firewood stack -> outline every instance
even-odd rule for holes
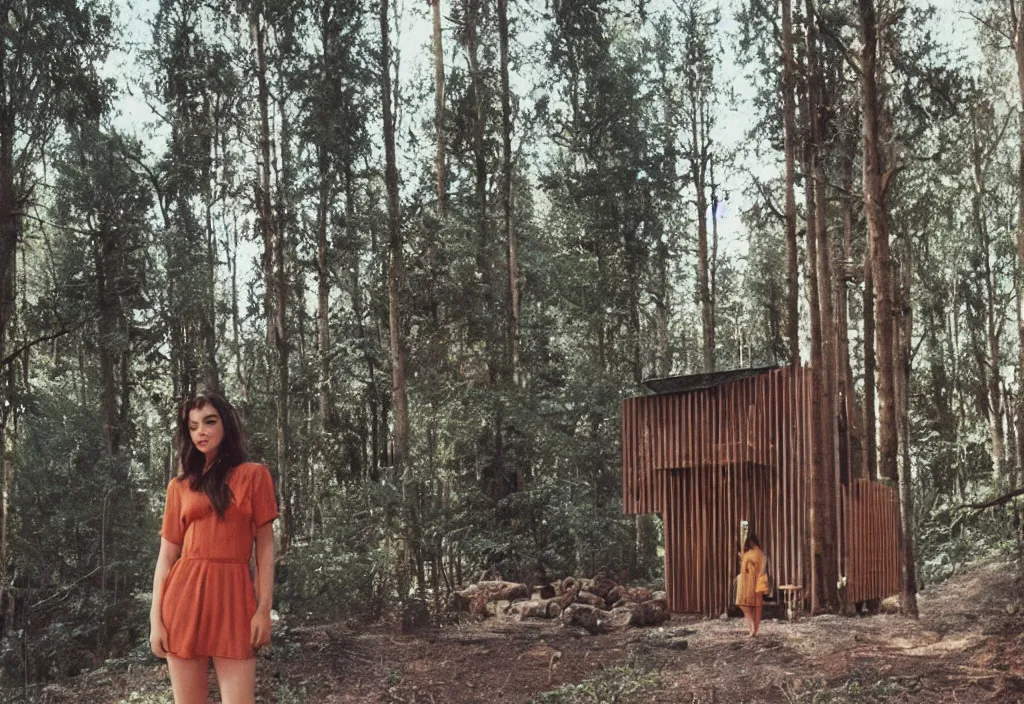
[[[514,614],[516,618],[560,619],[563,626],[579,626],[593,635],[629,627],[658,626],[670,619],[664,592],[653,592],[643,587],[630,587],[618,584],[602,572],[591,579],[568,577],[554,584],[543,584],[534,588],[532,595],[527,585],[501,581],[482,581],[456,593],[455,608],[466,611],[475,618],[482,620],[489,617],[488,604],[504,601],[509,602],[501,611]]]

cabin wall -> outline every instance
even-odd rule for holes
[[[896,488],[873,481],[860,479],[842,488],[842,507],[841,520],[843,552],[841,571],[847,578],[845,601],[851,604],[876,599],[881,599],[899,592],[899,571],[898,560],[899,538],[899,506]]]
[[[811,456],[810,412],[814,378],[808,368],[782,368],[705,390],[626,399],[623,403],[623,494],[626,513],[661,512],[665,523],[665,576],[670,610],[716,616],[732,604],[738,561],[740,520],[748,520],[768,556],[773,588],[780,584],[808,585],[809,547],[808,481]]]

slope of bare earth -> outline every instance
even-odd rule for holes
[[[749,639],[740,620],[701,620],[677,616],[662,629],[628,630],[596,637],[546,621],[519,621],[503,618],[398,636],[381,629],[333,625],[294,629],[279,637],[274,649],[259,665],[257,701],[287,704],[398,703],[409,704],[525,703],[534,700],[558,704],[630,702],[839,704],[849,702],[963,702],[1024,702],[1024,618],[1019,587],[1010,564],[989,561],[920,594],[920,620],[891,615],[859,617],[821,616],[790,623],[766,620],[757,639]],[[64,684],[8,692],[8,700],[56,703],[170,704],[166,667],[154,660],[146,663],[115,663]]]

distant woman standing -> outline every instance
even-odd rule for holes
[[[208,697],[207,671],[212,657],[223,704],[255,704],[255,651],[270,642],[274,560],[273,521],[278,515],[272,478],[266,466],[246,462],[238,415],[225,398],[207,393],[185,401],[178,412],[176,442],[180,475],[169,483],[161,533],[161,546],[154,577],[150,643],[155,656],[167,659],[175,704],[206,704]],[[256,583],[252,580],[249,565],[254,543],[256,547]]]
[[[741,608],[748,626],[749,634],[752,638],[757,635],[762,614],[763,594],[758,588],[759,577],[765,572],[765,556],[761,549],[758,537],[751,531],[744,542],[743,551],[740,556],[740,572],[736,580],[736,604]]]

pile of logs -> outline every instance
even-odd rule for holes
[[[516,618],[560,619],[563,626],[580,626],[593,635],[624,628],[660,625],[671,618],[663,592],[652,592],[645,588],[620,585],[602,573],[591,579],[577,579],[569,576],[560,582],[538,586],[532,591],[524,584],[501,581],[481,581],[457,593],[455,607],[481,620],[489,616],[488,604],[505,601],[504,613],[513,613]]]

